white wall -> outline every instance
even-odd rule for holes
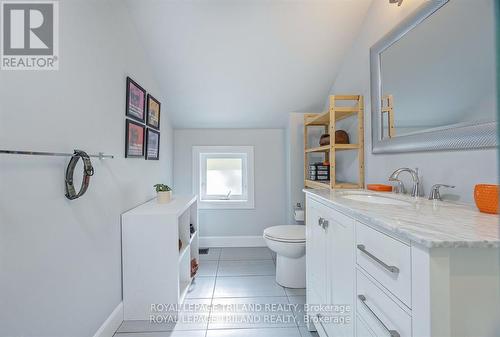
[[[303,127],[303,113],[290,113],[288,124],[286,131],[286,148],[287,154],[286,158],[287,174],[287,218],[290,224],[294,224],[293,213],[293,208],[297,203],[301,203],[302,207],[305,207],[305,197],[302,191],[304,180],[304,164],[303,141],[304,130]]]
[[[285,164],[285,134],[283,129],[175,129],[174,134],[174,193],[192,193],[192,146],[210,145],[214,146],[249,145],[254,146],[255,186],[255,209],[237,210],[200,210],[200,231],[201,237],[233,236],[261,236],[266,227],[276,225],[285,224],[286,177]]]
[[[68,158],[30,157],[0,155],[0,336],[90,337],[121,301],[121,266],[120,213],[155,196],[151,185],[158,182],[172,183],[173,132],[168,121],[168,101],[161,95],[151,68],[143,56],[141,45],[130,22],[130,16],[120,0],[60,1],[60,70],[52,72],[0,71],[0,148],[70,152],[76,147],[92,153],[102,151],[117,156],[112,160],[92,160],[95,170],[89,190],[81,199],[70,201],[64,197],[64,174]],[[125,115],[125,77],[131,76],[162,101],[161,160],[124,159]]]
[[[372,0],[264,1],[260,0],[229,1],[225,0],[197,1],[169,0],[126,0],[134,14],[133,20],[138,23],[138,30],[149,53],[151,62],[159,75],[160,84],[168,92],[174,127],[179,128],[285,128],[286,116],[289,111],[308,111],[321,108],[323,98],[328,90],[352,39],[355,35]]]
[[[445,183],[457,186],[450,197],[459,199],[466,202],[473,202],[473,188],[476,183],[497,183],[497,150],[449,151],[375,155],[371,153],[370,82],[369,48],[389,31],[412,11],[426,1],[422,0],[415,0],[413,1],[404,1],[401,7],[391,5],[386,1],[373,1],[359,35],[348,53],[332,88],[331,93],[362,93],[365,97],[365,106],[366,176],[366,183],[386,183],[388,177],[392,171],[400,167],[418,167],[423,178],[424,191],[428,193],[430,186],[436,183]],[[347,158],[338,168],[340,172],[339,176],[349,176],[354,170],[355,164],[352,159]],[[408,188],[411,182],[406,180]]]

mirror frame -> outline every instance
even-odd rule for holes
[[[446,4],[450,0],[432,0],[421,6],[411,14],[375,44],[370,49],[371,89],[371,107],[372,153],[398,153],[422,151],[456,150],[463,149],[479,149],[490,148],[498,146],[497,135],[497,121],[482,123],[461,125],[457,124],[443,127],[433,131],[424,131],[420,133],[388,139],[381,139],[381,103],[382,99],[381,62],[380,54]]]

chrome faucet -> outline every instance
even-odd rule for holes
[[[411,174],[413,181],[413,186],[411,194],[412,197],[419,197],[420,195],[420,182],[418,174],[418,168],[414,170],[409,168],[400,168],[395,171],[390,175],[389,180],[390,181],[398,181],[399,174],[402,172],[407,172]]]

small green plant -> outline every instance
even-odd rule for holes
[[[156,192],[164,192],[171,191],[171,188],[169,186],[162,184],[158,184],[154,185],[154,186],[156,190]]]

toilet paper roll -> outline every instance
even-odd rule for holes
[[[294,212],[294,219],[297,221],[304,221],[304,210],[300,209],[295,209]]]

